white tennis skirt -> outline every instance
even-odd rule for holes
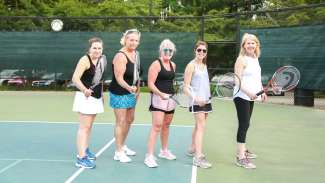
[[[73,109],[71,109],[75,112],[79,112],[83,114],[94,114],[103,113],[104,111],[103,101],[102,98],[96,99],[98,98],[91,97],[91,96],[87,98],[82,92],[78,91],[77,91],[75,95],[73,106]]]

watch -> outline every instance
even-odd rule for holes
[[[52,19],[51,26],[52,30],[57,32],[62,30],[63,26],[63,24],[62,20],[58,19],[54,19],[53,21]]]

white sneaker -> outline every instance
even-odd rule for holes
[[[136,154],[136,152],[130,149],[129,149],[125,144],[122,148],[126,154],[126,155],[131,156],[135,156]]]
[[[168,150],[162,151],[164,150],[160,150],[160,152],[158,156],[161,158],[163,158],[169,160],[175,160],[176,158],[177,157]]]
[[[145,159],[144,162],[149,168],[154,168],[158,167],[158,165],[156,161],[156,159],[153,155],[149,155],[147,154]]]
[[[132,159],[127,156],[124,151],[120,152],[115,151],[115,154],[113,159],[117,161],[120,161],[122,163],[128,163],[132,161]]]

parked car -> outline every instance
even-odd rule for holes
[[[47,87],[52,85],[56,83],[55,82],[54,80],[35,80],[37,81],[33,81],[32,84],[33,87]]]
[[[25,78],[18,76],[15,77],[10,79],[6,82],[7,85],[12,86],[26,86],[24,85],[28,82],[27,81]]]

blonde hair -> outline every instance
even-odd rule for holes
[[[260,42],[256,36],[254,34],[244,33],[243,37],[242,38],[241,46],[239,56],[243,56],[247,55],[246,51],[244,47],[245,43],[249,40],[251,40],[255,42],[256,43],[256,47],[255,52],[254,51],[256,57],[259,57],[260,55]]]
[[[122,46],[125,46],[125,42],[128,35],[133,33],[137,33],[139,37],[140,40],[141,34],[137,29],[129,29],[127,30],[123,33],[123,34],[121,38],[120,43]]]
[[[161,43],[159,47],[159,53],[165,48],[170,46],[174,53],[176,53],[176,47],[174,43],[169,39],[164,39]]]

